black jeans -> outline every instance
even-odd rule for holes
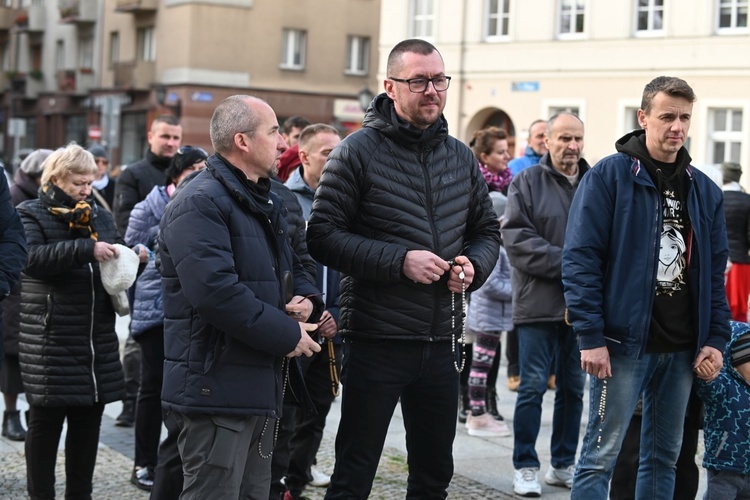
[[[136,342],[140,345],[141,357],[141,381],[137,401],[135,419],[135,466],[155,468],[157,464],[158,450],[162,424],[161,394],[163,378],[164,354],[164,335],[163,324],[134,336]]]
[[[444,498],[453,473],[452,446],[456,431],[457,403],[459,377],[455,369],[450,341],[438,342],[381,340],[367,341],[346,339],[344,345],[342,380],[344,386],[341,406],[341,418],[336,441],[336,462],[331,484],[326,495],[327,499],[366,499],[370,492],[394,409],[400,398],[406,434],[409,470],[406,498]]]
[[[66,479],[65,498],[71,500],[91,500],[93,474],[96,460],[101,422],[104,407],[103,403],[90,406],[46,407],[34,405],[30,406],[30,418],[25,445],[28,493],[32,500],[55,499],[55,467],[59,442],[64,422],[67,418],[67,430],[65,444],[65,463]]]

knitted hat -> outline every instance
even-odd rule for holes
[[[100,263],[101,280],[106,291],[111,295],[116,295],[130,287],[135,282],[139,265],[139,256],[132,250],[124,245],[117,244],[113,245],[118,249],[119,257],[112,259]]]
[[[43,170],[44,162],[53,151],[48,149],[37,149],[28,155],[21,163],[20,168],[25,174],[32,178],[37,178],[41,176]]]
[[[742,168],[740,164],[733,162],[726,162],[721,165],[721,167],[723,178],[723,183],[726,184],[732,182],[739,182],[742,174]]]
[[[101,145],[97,144],[94,144],[89,147],[87,151],[91,153],[94,157],[95,158],[104,158],[108,160],[108,156],[105,150]]]

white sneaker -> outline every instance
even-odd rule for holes
[[[319,470],[316,466],[311,466],[310,472],[313,479],[307,484],[314,487],[326,487],[330,484],[331,476]]]
[[[504,421],[499,421],[494,419],[491,414],[485,413],[479,416],[473,416],[470,412],[467,417],[466,426],[468,433],[468,435],[478,437],[507,437],[511,435],[511,433],[507,425]]]
[[[537,478],[538,468],[523,468],[515,471],[513,485],[513,491],[520,496],[535,497],[541,497],[541,486]]]
[[[557,486],[564,486],[568,488],[572,488],[573,482],[573,478],[575,471],[575,464],[564,468],[555,469],[550,465],[545,475],[545,482],[550,485]]]

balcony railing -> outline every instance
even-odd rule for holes
[[[156,71],[154,62],[139,61],[135,62],[120,62],[114,65],[114,83],[115,87],[127,89],[140,89],[144,90],[149,89],[155,80]]]
[[[144,13],[155,12],[158,8],[158,0],[116,0],[116,5],[115,10],[118,12],[138,14]]]
[[[7,7],[0,7],[0,31],[7,31],[16,25],[16,20],[20,17],[22,21],[26,16],[26,11],[22,9],[19,9]]]
[[[58,5],[61,23],[86,24],[90,24],[96,22],[97,18],[97,9],[98,7],[97,0],[58,0]]]

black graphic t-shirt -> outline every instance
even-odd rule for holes
[[[678,171],[676,164],[668,164],[652,160],[654,164],[646,168],[660,192],[662,203],[662,223],[656,280],[656,290],[649,336],[647,344],[647,352],[676,352],[695,348],[695,339],[691,298],[688,279],[688,269],[692,240],[692,233],[686,203],[689,181],[683,168]]]

